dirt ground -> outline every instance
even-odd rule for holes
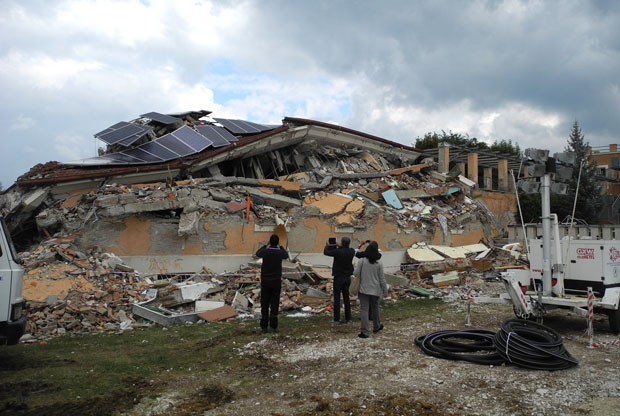
[[[564,346],[579,362],[579,366],[569,370],[555,372],[526,370],[512,366],[484,366],[458,361],[442,360],[425,355],[413,342],[417,335],[444,329],[467,328],[462,320],[463,302],[452,302],[443,313],[419,318],[385,319],[385,330],[369,339],[358,339],[359,323],[326,328],[323,333],[308,335],[303,341],[286,335],[287,319],[283,318],[281,334],[256,335],[256,339],[235,349],[227,374],[215,374],[207,380],[184,381],[185,386],[171,386],[169,391],[155,399],[143,400],[129,415],[185,415],[204,414],[223,415],[453,415],[620,415],[620,345],[589,349],[585,328],[585,319],[565,311],[554,311],[545,318],[545,324],[557,330],[564,338]],[[511,307],[499,305],[473,305],[472,328],[482,328],[497,331],[502,321],[513,317]],[[607,322],[595,322],[595,341],[610,341],[619,338],[609,331]],[[217,381],[235,372],[243,373],[245,381],[223,386]]]

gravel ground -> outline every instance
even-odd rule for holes
[[[417,335],[445,329],[467,329],[462,320],[463,303],[455,301],[441,315],[433,314],[422,319],[385,320],[385,329],[369,339],[358,339],[359,323],[326,328],[324,333],[310,335],[301,341],[286,335],[286,319],[279,335],[257,335],[257,339],[235,350],[235,359],[247,377],[247,382],[224,387],[232,393],[230,401],[213,406],[206,414],[229,415],[304,415],[309,414],[376,415],[442,415],[446,414],[479,415],[620,415],[620,345],[589,349],[585,328],[585,319],[560,310],[547,315],[545,324],[557,330],[564,338],[564,346],[579,362],[579,366],[569,370],[553,372],[527,370],[511,366],[486,366],[434,358],[426,355],[413,343]],[[472,327],[497,331],[502,321],[513,317],[511,307],[500,305],[473,305]],[[189,398],[181,398],[178,392],[171,391],[146,407],[150,410],[139,414],[197,414],[174,411],[176,404]],[[607,322],[595,322],[596,341],[610,341],[618,338],[609,331]],[[479,282],[478,293],[490,293],[496,289],[493,284]]]

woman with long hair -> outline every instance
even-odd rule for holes
[[[369,327],[369,310],[372,309],[373,329],[373,333],[379,333],[384,327],[380,320],[379,302],[380,297],[388,293],[387,285],[385,279],[383,265],[380,260],[381,256],[379,252],[377,241],[371,241],[365,251],[365,257],[358,260],[354,272],[354,276],[360,276],[360,285],[358,297],[360,301],[361,327],[360,338],[369,338],[370,334]]]

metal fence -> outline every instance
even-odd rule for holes
[[[620,225],[609,225],[573,225],[571,232],[571,236],[576,239],[589,239],[598,240],[596,239],[611,240],[620,239]],[[511,242],[524,242],[524,234],[522,225],[512,224],[508,226],[508,240]],[[525,232],[528,239],[542,238],[542,223],[529,223],[525,225]],[[570,225],[561,224],[559,228],[560,238],[567,236],[569,232]]]

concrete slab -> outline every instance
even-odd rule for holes
[[[446,257],[453,258],[463,258],[469,254],[482,252],[486,250],[488,246],[481,244],[468,245],[466,246],[452,247],[437,245],[429,245],[428,247],[440,253]]]
[[[198,314],[198,317],[208,322],[214,322],[230,318],[237,316],[237,313],[230,305],[226,305],[221,307],[208,311]]]
[[[457,271],[451,271],[446,273],[440,273],[433,275],[433,283],[438,287],[455,285],[459,283],[460,281]]]
[[[402,175],[403,173],[412,172],[412,173],[419,172],[420,170],[429,166],[427,163],[421,163],[423,164],[419,164],[411,166],[395,169],[389,171],[390,175],[395,176]]]
[[[440,261],[444,260],[444,258],[431,249],[425,244],[414,244],[411,248],[407,250],[407,255],[413,260],[419,262]]]
[[[318,207],[322,214],[327,215],[332,215],[337,214],[343,212],[348,204],[351,203],[352,199],[350,196],[339,194],[330,194],[317,198],[306,198],[303,204]]]
[[[198,313],[204,312],[216,309],[225,306],[225,302],[221,301],[201,300],[197,300],[195,303],[195,312]]]
[[[38,208],[48,195],[50,190],[47,188],[37,188],[24,197],[22,204],[24,212],[31,212]]]
[[[268,194],[257,189],[249,187],[245,187],[245,189],[250,195],[254,197],[258,197],[264,200],[268,204],[272,206],[283,208],[288,208],[302,205],[302,203],[299,199],[292,198],[277,194]]]

